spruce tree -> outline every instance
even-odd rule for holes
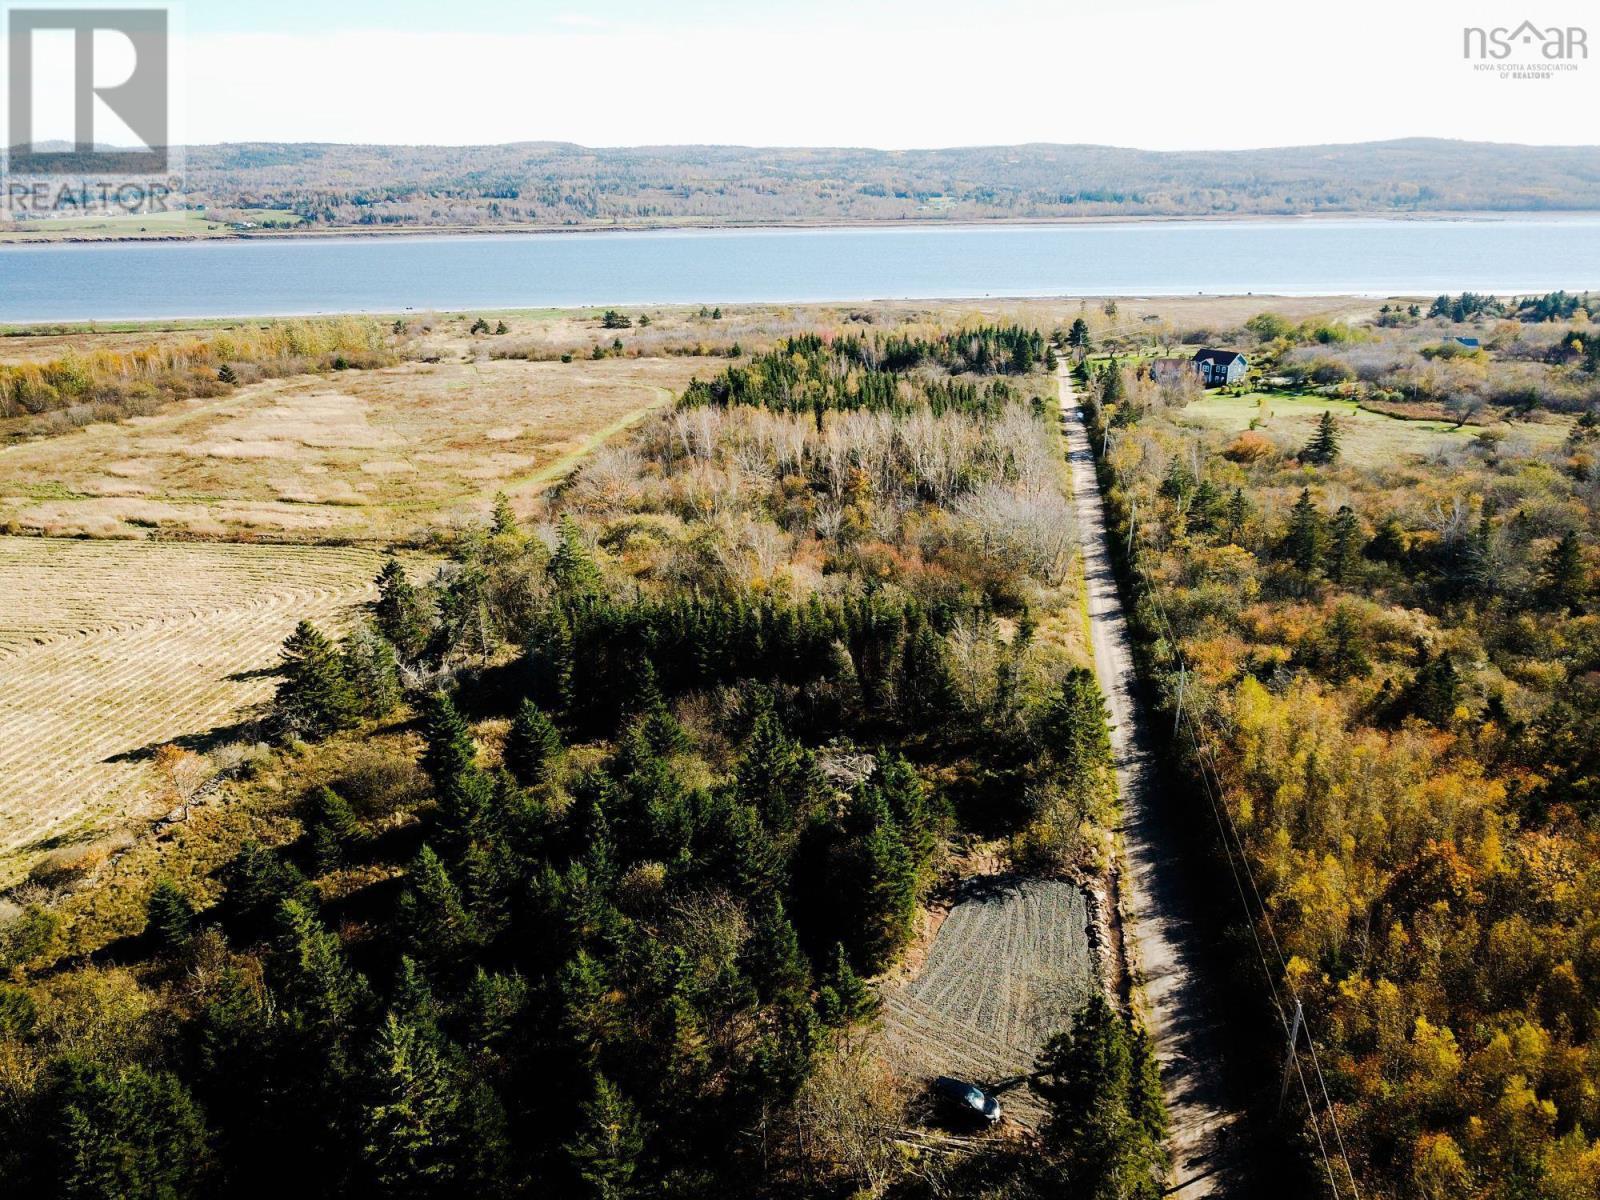
[[[520,537],[521,532],[519,523],[508,496],[502,491],[494,495],[490,536],[495,539],[513,540]]]
[[[1057,692],[1034,722],[1033,736],[1039,752],[1051,765],[1077,810],[1089,816],[1104,817],[1114,795],[1112,752],[1109,729],[1109,711],[1093,673],[1084,667],[1070,668]]]
[[[408,874],[408,887],[398,906],[397,920],[411,956],[439,971],[448,971],[461,965],[480,942],[479,930],[459,888],[446,866],[430,846],[423,844]]]
[[[644,1147],[644,1136],[637,1109],[604,1075],[595,1074],[593,1094],[581,1106],[578,1132],[565,1148],[576,1182],[575,1195],[591,1200],[621,1200],[635,1194],[634,1179]]]
[[[598,595],[603,587],[601,572],[584,542],[579,528],[570,518],[564,517],[560,523],[558,545],[546,568],[546,576],[562,596],[578,598]]]
[[[818,1016],[826,1024],[837,1027],[846,1027],[872,1016],[878,1009],[878,997],[853,970],[843,944],[837,943],[820,982],[818,994]]]
[[[460,1085],[444,1056],[437,1033],[390,1013],[380,1026],[367,1069],[360,1125],[360,1154],[378,1196],[397,1197],[447,1196],[462,1182],[459,1114],[462,1104]]]
[[[1338,460],[1340,452],[1340,434],[1331,410],[1324,410],[1319,419],[1317,428],[1301,455],[1304,461],[1321,465],[1330,465]]]
[[[274,931],[280,909],[285,901],[293,900],[308,905],[315,902],[315,893],[299,870],[275,853],[250,840],[245,842],[224,873],[225,891],[223,906],[229,932],[243,943],[254,941]]]
[[[381,718],[387,715],[399,704],[402,696],[396,649],[372,625],[363,625],[344,640],[340,652],[342,670],[356,699],[358,709],[363,715],[373,718]]]
[[[375,580],[379,595],[373,606],[373,616],[379,631],[405,662],[415,662],[427,647],[430,635],[430,623],[427,607],[398,560],[389,557]]]
[[[282,736],[320,738],[354,724],[359,710],[359,702],[346,676],[343,661],[327,638],[307,621],[301,621],[284,644],[274,705],[274,722]]]
[[[1312,499],[1308,489],[1304,489],[1293,508],[1284,546],[1287,556],[1302,573],[1310,574],[1320,566],[1326,540],[1323,518]]]
[[[856,832],[851,850],[849,876],[841,881],[846,895],[848,929],[856,947],[855,957],[870,974],[885,968],[908,936],[914,919],[917,897],[917,874],[914,862],[899,829],[880,792],[868,787],[857,788],[847,825]]]
[[[309,906],[294,899],[283,902],[278,915],[279,932],[268,961],[268,979],[281,1003],[314,1041],[308,1052],[342,1056],[371,999],[366,980],[349,965],[342,943]],[[329,1070],[337,1065],[329,1058]]]
[[[155,885],[147,902],[147,929],[160,952],[171,954],[180,952],[191,944],[195,930],[195,912],[190,902],[169,878],[161,878]]]
[[[503,754],[504,763],[519,783],[529,787],[539,786],[548,782],[563,750],[561,738],[555,726],[539,707],[527,698],[520,705],[508,733]]]
[[[787,992],[807,990],[810,980],[810,973],[795,930],[787,915],[781,897],[769,894],[759,894],[750,898],[754,913],[750,936],[742,951],[743,965],[762,1001],[769,1001]]]
[[[740,802],[754,806],[769,830],[781,837],[795,830],[798,819],[809,814],[815,795],[815,778],[811,758],[800,744],[789,738],[769,702],[764,702],[758,711],[742,750],[735,776],[735,793]]]
[[[1237,544],[1250,512],[1249,502],[1240,486],[1236,486],[1227,503],[1226,516],[1228,534],[1230,542]]]
[[[1541,595],[1547,605],[1575,614],[1581,612],[1590,589],[1590,584],[1582,557],[1581,547],[1576,532],[1568,530],[1561,537],[1549,553],[1541,570],[1540,587]]]
[[[37,1089],[37,1122],[52,1166],[44,1194],[83,1200],[166,1200],[205,1194],[204,1181],[212,1160],[204,1117],[189,1091],[176,1076],[135,1065],[117,1069],[71,1055],[59,1059]]]
[[[1329,578],[1338,583],[1344,583],[1351,579],[1359,563],[1363,547],[1363,540],[1359,520],[1349,505],[1342,505],[1337,512],[1332,525],[1327,570]]]

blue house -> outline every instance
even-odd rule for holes
[[[1194,366],[1206,386],[1222,386],[1236,383],[1244,377],[1248,368],[1248,359],[1240,352],[1209,348],[1196,352],[1193,359]]]

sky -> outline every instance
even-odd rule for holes
[[[177,140],[198,143],[257,140],[461,144],[555,139],[597,146],[702,143],[871,146],[889,149],[1040,141],[1097,143],[1153,149],[1221,149],[1427,136],[1548,144],[1589,144],[1600,93],[1600,56],[1547,79],[1508,79],[1463,58],[1463,27],[1536,24],[1585,27],[1600,54],[1600,11],[1591,0],[1352,0],[1316,6],[1261,0],[815,0],[784,5],[758,0],[610,0],[602,5],[564,0],[283,0],[190,0],[177,8]],[[99,65],[114,76],[119,60],[113,51]],[[54,114],[63,137],[70,121],[64,110]]]

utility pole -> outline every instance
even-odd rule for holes
[[[1280,1115],[1287,1100],[1289,1090],[1291,1073],[1294,1069],[1297,1061],[1297,1045],[1303,1024],[1303,1008],[1298,996],[1295,1001],[1294,1013],[1288,1040],[1287,1050],[1281,1086],[1279,1109]]]
[[[1175,708],[1173,736],[1177,737],[1181,720],[1183,703],[1185,698],[1186,666],[1180,658],[1180,664],[1177,697]]]

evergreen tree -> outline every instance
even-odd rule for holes
[[[459,1195],[461,1185],[459,1116],[462,1103],[460,1088],[446,1060],[436,1031],[411,1023],[391,1012],[380,1026],[367,1069],[366,1097],[361,1116],[361,1155],[378,1197],[443,1197]]]
[[[202,1185],[211,1160],[203,1114],[177,1077],[135,1065],[118,1070],[72,1057],[58,1060],[48,1081],[49,1113],[46,1132],[52,1164],[46,1190],[39,1193],[77,1200],[180,1200],[205,1194]]]
[[[376,719],[384,717],[398,705],[402,697],[396,649],[374,628],[364,624],[343,642],[341,649],[342,671],[352,691],[360,714]]]
[[[936,851],[943,814],[929,797],[928,790],[914,768],[900,754],[881,755],[868,784],[879,792],[898,827],[919,879],[932,862]]]
[[[1309,489],[1304,489],[1293,508],[1284,546],[1285,553],[1301,573],[1309,574],[1320,566],[1326,541],[1323,517],[1310,496]]]
[[[525,698],[520,705],[508,733],[503,755],[506,767],[521,784],[531,787],[548,783],[563,749],[561,738],[554,725],[538,706]]]
[[[735,776],[735,794],[740,802],[754,807],[769,830],[780,838],[793,831],[799,820],[810,815],[817,791],[814,767],[810,756],[801,745],[788,737],[770,703],[765,701],[759,709],[744,745]]]
[[[842,943],[837,943],[820,983],[817,1003],[819,1017],[827,1026],[846,1027],[872,1016],[877,1010],[879,1002],[877,996],[860,978],[852,968]]]
[[[421,764],[433,783],[438,806],[437,820],[442,844],[451,855],[458,855],[482,831],[484,823],[495,808],[493,780],[476,766],[476,746],[468,727],[446,694],[439,692],[429,697],[424,714],[424,735],[426,743]]]
[[[408,874],[408,887],[398,906],[397,920],[411,957],[441,971],[453,970],[465,962],[480,940],[480,932],[460,890],[444,863],[428,845],[424,843]]]
[[[281,906],[287,901],[296,901],[303,905],[314,905],[315,894],[299,870],[272,852],[251,839],[245,842],[224,873],[225,895],[223,907],[230,931],[244,942],[254,941],[274,931]]]
[[[427,648],[431,631],[427,607],[397,560],[389,557],[376,579],[379,596],[373,607],[373,615],[379,631],[405,662],[415,662]]]
[[[957,713],[959,707],[955,683],[947,661],[943,640],[920,615],[908,631],[901,655],[896,682],[896,696],[902,722],[913,732],[930,733],[938,731]]]
[[[769,894],[758,894],[750,899],[754,912],[750,937],[743,949],[744,967],[762,1000],[768,1001],[787,992],[807,990],[810,982],[810,972],[795,930],[787,915],[781,897]]]
[[[1319,419],[1317,429],[1301,454],[1303,461],[1321,465],[1330,465],[1338,460],[1340,452],[1340,434],[1335,420],[1330,410],[1324,410]]]
[[[1334,612],[1322,634],[1319,656],[1326,675],[1336,682],[1342,682],[1350,678],[1365,675],[1371,670],[1371,664],[1365,649],[1365,637],[1359,621],[1349,605],[1341,604]]]
[[[602,1075],[594,1076],[594,1094],[581,1106],[579,1130],[566,1149],[577,1184],[576,1194],[589,1200],[619,1200],[637,1194],[634,1181],[644,1146],[644,1134],[635,1105]]]
[[[1237,544],[1250,513],[1249,502],[1240,486],[1236,486],[1227,503],[1226,518],[1228,536],[1231,543]]]
[[[1353,576],[1363,549],[1363,539],[1358,518],[1349,505],[1342,505],[1338,510],[1332,524],[1328,562],[1328,577],[1338,583],[1345,583]]]
[[[359,829],[353,811],[344,799],[330,788],[322,787],[313,792],[308,802],[305,821],[314,873],[320,877],[338,869],[344,864],[346,848],[358,837]]]
[[[1455,714],[1460,702],[1460,679],[1453,661],[1447,653],[1429,657],[1425,652],[1411,689],[1413,710],[1425,720],[1441,728],[1447,728],[1455,721]]]
[[[147,903],[147,929],[160,952],[171,954],[187,949],[193,938],[195,930],[195,912],[190,902],[169,878],[162,878],[155,884]]]
[[[1092,1200],[1154,1200],[1162,1194],[1166,1163],[1161,1143],[1164,1121],[1157,1097],[1151,1095],[1151,1071],[1133,1057],[1144,1044],[1127,1021],[1115,1013],[1097,991],[1073,1018],[1070,1032],[1053,1038],[1041,1055],[1033,1088],[1047,1100],[1050,1113],[1042,1134],[1064,1176],[1060,1182],[1070,1194]]]
[[[217,375],[218,381],[229,386],[237,385],[238,381],[238,377],[236,372],[230,364],[224,363],[219,369]]]
[[[1126,387],[1121,367],[1117,359],[1113,356],[1100,374],[1101,403],[1106,406],[1122,404],[1126,398]]]
[[[869,973],[876,973],[888,965],[909,934],[915,915],[917,896],[917,870],[902,835],[880,792],[863,786],[856,791],[847,820],[854,837],[849,850],[847,871],[839,881],[845,897],[847,929],[854,944],[856,961]]]
[[[269,963],[269,979],[282,1004],[294,1014],[298,1025],[314,1038],[315,1052],[333,1055],[344,1050],[371,998],[365,979],[349,966],[341,941],[306,904],[290,899],[279,909],[279,931]],[[330,1059],[325,1065],[330,1069],[335,1065]]]
[[[1060,687],[1034,723],[1033,737],[1040,753],[1047,758],[1078,811],[1091,816],[1105,816],[1114,794],[1108,708],[1093,673],[1084,667],[1070,668]]]
[[[1590,583],[1587,575],[1577,534],[1569,529],[1562,535],[1547,557],[1541,570],[1540,587],[1541,597],[1548,606],[1575,614],[1582,611],[1590,589]]]
[[[274,722],[283,736],[319,738],[354,724],[359,710],[359,702],[345,674],[342,660],[328,639],[307,621],[301,621],[284,644],[274,707]]]
[[[1080,362],[1088,354],[1092,347],[1092,340],[1087,323],[1082,316],[1074,318],[1066,339],[1067,344],[1076,354]]]
[[[594,596],[600,593],[603,582],[600,570],[584,542],[578,526],[569,518],[564,517],[560,523],[558,545],[546,568],[547,578],[562,596],[577,598]]]
[[[490,533],[491,537],[498,540],[514,540],[520,538],[521,532],[519,523],[508,496],[503,491],[495,493]]]
[[[1401,563],[1409,552],[1410,540],[1404,527],[1397,518],[1391,515],[1380,524],[1373,537],[1363,549],[1364,556],[1375,561],[1395,563]]]

